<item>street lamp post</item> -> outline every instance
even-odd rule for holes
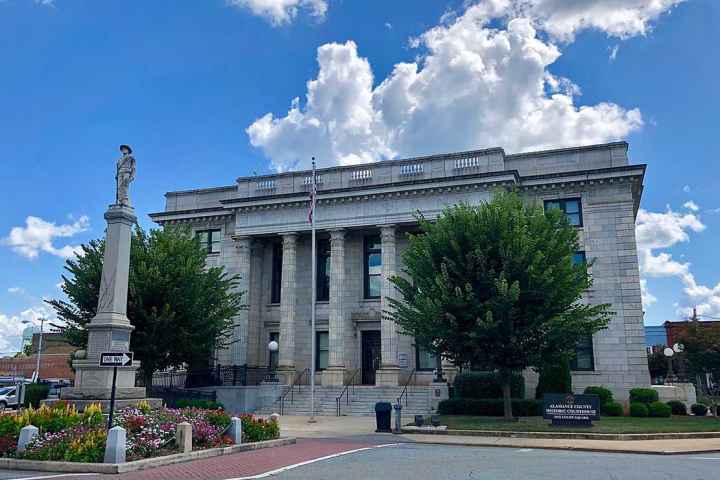
[[[671,383],[673,380],[674,375],[673,371],[672,358],[675,352],[672,348],[665,348],[663,352],[666,357],[668,361],[668,366],[667,379],[666,383]]]
[[[39,337],[37,357],[35,373],[36,373],[36,378],[35,383],[39,383],[40,368],[42,351],[43,343],[43,333],[45,318],[40,316],[40,321],[41,323]],[[33,323],[29,320],[25,320],[21,323],[28,324]]]
[[[278,381],[276,374],[276,365],[272,361],[272,354],[278,351],[279,345],[277,341],[271,340],[267,346],[270,356],[269,366],[270,368],[270,377],[269,381],[275,383]]]

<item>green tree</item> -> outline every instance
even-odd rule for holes
[[[696,320],[688,322],[687,328],[681,337],[679,342],[684,346],[684,351],[682,356],[684,357],[690,374],[694,375],[710,373],[716,378],[720,378],[720,329],[713,324],[701,322]]]
[[[432,346],[432,350],[461,364],[472,363],[492,366],[496,369],[503,387],[505,418],[512,418],[510,391],[512,373],[531,367],[539,368],[546,358],[572,354],[578,341],[607,326],[610,316],[609,305],[586,305],[580,301],[583,293],[592,283],[585,264],[573,264],[573,256],[579,249],[576,231],[559,210],[547,212],[538,204],[525,205],[517,193],[497,191],[491,201],[475,206],[462,204],[446,208],[434,223],[417,214],[421,233],[409,236],[409,246],[403,253],[403,275],[391,279],[401,296],[390,301],[390,309],[385,313],[397,323],[403,333],[415,336],[421,344]]]
[[[132,234],[127,315],[135,329],[132,334],[131,348],[141,362],[141,372],[147,383],[156,370],[186,365],[191,369],[207,367],[216,347],[229,346],[233,318],[242,308],[242,292],[237,291],[237,276],[228,276],[222,267],[205,267],[206,252],[193,237],[189,228],[173,227],[151,230],[148,234],[138,227]],[[65,267],[68,274],[63,276],[63,290],[69,301],[55,299],[47,301],[68,325],[64,331],[71,344],[80,347],[87,346],[87,331],[85,327],[96,314],[101,279],[104,241],[94,240],[84,245],[78,257],[67,260]]]
[[[647,353],[649,372],[652,380],[658,377],[667,377],[668,361],[663,352],[665,345],[655,345],[652,351]]]

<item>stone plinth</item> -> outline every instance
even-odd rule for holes
[[[342,367],[329,367],[322,372],[322,386],[340,386],[344,385],[344,381],[345,369]]]
[[[432,382],[429,386],[431,412],[438,412],[438,407],[440,402],[449,398],[449,388],[448,383],[444,382]]]
[[[376,371],[375,386],[399,386],[400,373],[401,369],[398,367],[383,367]]]
[[[692,404],[697,403],[697,399],[695,387],[692,383],[675,383],[667,385],[655,385],[651,386],[652,389],[658,392],[660,402],[666,402],[674,400],[680,401],[685,403],[689,410]]]

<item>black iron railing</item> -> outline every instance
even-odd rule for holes
[[[146,387],[155,387],[169,389],[199,388],[217,386],[254,386],[259,385],[270,376],[270,370],[265,367],[250,367],[246,365],[219,366],[211,368],[186,371],[158,372],[152,376],[152,384]]]
[[[336,397],[336,415],[339,416],[341,415],[341,406],[340,408],[342,398],[345,397],[347,406],[349,405],[350,399],[350,390],[351,386],[353,395],[354,393],[355,380],[361,369],[356,369],[350,377],[347,383],[342,391],[338,397]]]
[[[397,397],[397,404],[401,404],[403,397],[405,397],[405,405],[408,406],[408,387],[416,376],[417,370],[418,369],[413,369],[409,376],[399,397]]]
[[[280,398],[280,414],[284,416],[284,406],[286,398],[290,395],[290,404],[293,404],[294,400],[294,392],[296,385],[299,393],[301,391],[303,384],[303,379],[307,379],[306,377],[309,375],[310,369],[306,368],[298,374],[293,381],[288,389],[283,394]]]

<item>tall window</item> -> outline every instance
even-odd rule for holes
[[[207,251],[208,254],[215,254],[220,253],[221,231],[220,229],[214,229],[210,230],[196,231],[196,238],[199,242],[202,248]]]
[[[316,332],[316,370],[319,371],[324,370],[328,367],[329,353],[329,336],[328,332]]]
[[[416,369],[419,371],[428,371],[436,369],[436,356],[421,346],[416,344]]]
[[[576,357],[571,361],[570,366],[571,370],[578,371],[590,371],[594,370],[594,360],[592,336],[590,336],[580,341],[576,346]]]
[[[330,270],[331,253],[329,240],[319,240],[317,247],[317,280],[316,301],[329,301]]]
[[[586,255],[584,251],[577,251],[573,256],[573,265],[585,264],[587,263],[586,259]]]
[[[279,354],[279,350],[269,352],[268,366],[271,370],[277,368],[278,364]],[[269,342],[274,341],[279,343],[279,332],[271,332],[269,335]]]
[[[379,236],[365,237],[364,252],[364,298],[371,299],[380,298],[381,292],[382,259],[381,252],[381,241]]]
[[[273,246],[272,267],[271,284],[271,303],[280,303],[281,299],[282,275],[282,254],[283,252],[281,243],[275,243]]]
[[[583,226],[581,201],[578,197],[573,199],[569,199],[549,200],[545,201],[545,210],[547,211],[554,208],[559,209],[565,213],[569,223],[574,226],[582,227]]]

